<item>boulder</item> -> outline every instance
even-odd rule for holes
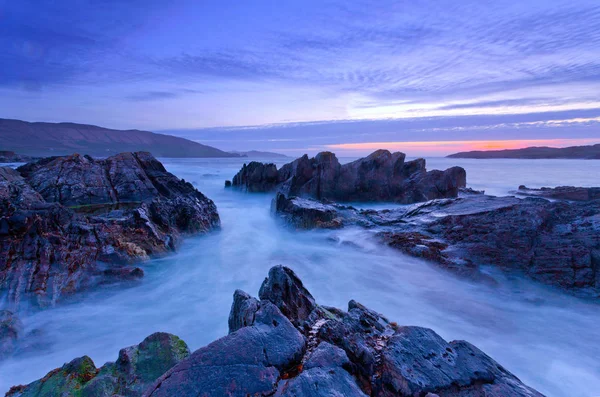
[[[144,339],[140,344],[123,349],[119,353],[118,360],[114,363],[108,363],[97,369],[91,359],[86,356],[78,358],[63,366],[48,373],[45,377],[26,386],[17,386],[12,388],[6,396],[15,397],[70,396],[93,397],[109,397],[117,395],[128,396],[138,396],[164,373],[190,355],[190,351],[185,342],[173,335],[165,333],[155,333]]]
[[[0,166],[0,290],[7,296],[9,306],[16,307],[25,299],[42,306],[53,305],[61,298],[101,283],[135,279],[143,276],[143,271],[131,264],[174,250],[185,235],[207,232],[219,227],[220,220],[214,203],[188,183],[167,172],[161,163],[148,153],[139,152],[121,154],[101,160],[79,155],[48,158],[22,166],[16,170]]]
[[[424,158],[405,162],[405,154],[399,152],[391,153],[386,150],[379,150],[366,157],[347,164],[341,165],[335,155],[330,152],[321,152],[312,159],[305,155],[283,166],[278,171],[274,164],[266,164],[254,162],[244,166],[233,179],[233,186],[249,192],[261,192],[278,191],[288,197],[294,196],[311,198],[319,200],[331,200],[340,202],[359,201],[364,202],[389,201],[401,203],[414,203],[440,198],[457,197],[460,189],[466,187],[466,171],[458,166],[444,171],[427,171]]]

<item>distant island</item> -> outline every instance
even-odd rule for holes
[[[543,147],[530,147],[519,149],[496,150],[484,151],[472,151],[455,153],[447,156],[449,158],[493,159],[509,158],[516,159],[600,159],[600,144],[585,146],[575,146],[563,148]]]
[[[50,156],[67,155],[75,153],[86,154],[97,157],[106,157],[123,152],[147,151],[158,157],[241,157],[240,155],[223,151],[216,148],[178,137],[139,130],[115,130],[92,125],[69,123],[28,122],[10,119],[0,119],[0,150],[17,153],[21,156],[41,157]]]
[[[230,151],[229,153],[235,154],[243,157],[254,158],[288,158],[288,156],[278,153],[264,151],[260,151],[252,150],[250,151]]]

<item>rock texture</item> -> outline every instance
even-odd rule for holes
[[[558,200],[581,201],[588,201],[600,199],[600,187],[585,187],[563,186],[559,186],[554,188],[544,187],[537,189],[531,188],[521,185],[515,193],[522,196],[541,197]]]
[[[116,363],[109,362],[98,369],[88,356],[77,358],[66,364],[62,367],[49,372],[45,377],[26,386],[15,386],[7,393],[7,397],[75,396],[88,397],[138,396],[159,377],[171,368],[189,356],[190,352],[186,344],[176,336],[165,333],[155,333],[146,338],[139,344],[121,350]]]
[[[18,339],[22,336],[24,328],[22,323],[18,317],[13,312],[6,310],[0,310],[0,360],[11,355],[16,349]]]
[[[400,326],[355,301],[349,301],[348,312],[316,304],[312,296],[292,270],[283,266],[276,266],[270,270],[260,289],[261,301],[240,290],[235,292],[229,319],[230,334],[188,355],[187,347],[177,338],[168,334],[154,334],[137,346],[121,350],[117,363],[108,363],[97,371],[89,358],[83,357],[49,373],[46,377],[29,385],[13,387],[7,396],[39,397],[53,395],[108,396],[112,395],[153,397],[164,396],[282,396],[363,396],[526,397],[542,397],[540,393],[525,385],[516,377],[476,347],[465,341],[447,342],[430,329],[411,326]],[[148,385],[148,380],[153,377],[155,381]]]
[[[93,285],[121,279],[136,279],[144,272],[131,264],[173,250],[185,234],[206,232],[220,225],[219,217],[214,203],[188,183],[167,172],[161,163],[147,152],[121,154],[102,160],[95,160],[88,156],[76,155],[44,159],[16,169],[0,168],[0,292],[7,297],[9,305],[17,306],[22,299],[31,299],[38,305],[54,304],[61,296],[69,295]]]
[[[341,166],[334,153],[323,152],[312,158],[305,155],[281,167],[278,171],[276,165],[252,162],[244,166],[233,179],[233,186],[249,192],[267,192],[276,190],[288,196],[296,196],[312,198],[319,200],[374,202],[372,201],[392,201],[402,203],[414,203],[440,198],[457,197],[459,189],[466,187],[466,171],[458,166],[444,171],[427,171],[424,158],[405,162],[405,154],[399,152],[391,153],[386,150],[379,150],[366,157]]]
[[[381,241],[408,254],[429,260],[460,274],[471,277],[480,277],[479,265],[494,265],[502,269],[519,271],[542,283],[559,287],[586,296],[600,296],[600,199],[584,202],[551,201],[537,198],[518,199],[513,197],[500,198],[482,195],[474,195],[462,198],[438,200],[394,210],[361,210],[335,204],[324,205],[308,199],[288,198],[279,194],[274,203],[276,213],[287,222],[298,228],[336,228],[353,225],[373,229]]]

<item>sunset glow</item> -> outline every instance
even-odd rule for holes
[[[415,141],[393,142],[375,142],[353,143],[326,145],[326,149],[340,151],[340,150],[361,153],[381,149],[420,153],[429,153],[439,155],[443,155],[461,151],[490,150],[516,149],[534,146],[567,147],[568,146],[587,145],[597,143],[598,139],[533,139],[529,140],[473,140],[451,141]]]

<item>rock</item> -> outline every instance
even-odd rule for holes
[[[558,200],[581,201],[588,201],[600,199],[600,187],[584,187],[564,186],[554,187],[556,188],[543,187],[539,189],[528,188],[522,184],[515,193],[524,196],[541,197]]]
[[[167,172],[160,162],[148,153],[121,153],[100,161],[81,155],[47,158],[21,167],[16,170],[0,166],[0,290],[5,291],[10,307],[17,307],[23,298],[41,306],[56,304],[59,299],[101,283],[135,279],[143,276],[143,271],[132,264],[175,249],[185,235],[207,232],[220,226],[219,217],[214,203],[188,183]]]
[[[6,310],[0,310],[0,360],[11,355],[15,351],[17,342],[20,337],[22,337],[24,328],[22,323],[16,315],[10,311]]]
[[[278,178],[277,167],[273,164],[265,164],[253,161],[248,164],[244,164],[241,170],[233,178],[232,185],[241,188],[245,191],[252,192],[266,192],[272,190],[279,183]]]
[[[226,180],[225,183],[225,188],[233,187],[232,186],[232,182],[230,180]]]
[[[599,297],[600,291],[600,199],[583,202],[550,201],[530,198],[522,200],[512,197],[494,197],[476,194],[456,199],[437,200],[404,208],[378,211],[357,209],[332,204],[324,205],[313,200],[277,198],[276,214],[287,222],[298,228],[328,227],[327,221],[334,218],[339,226],[360,226],[375,230],[378,240],[407,254],[429,260],[463,276],[479,279],[489,279],[479,271],[479,265],[494,265],[506,271],[519,271],[542,283],[556,286],[580,295]],[[316,212],[315,208],[327,209]]]
[[[386,150],[379,150],[366,157],[347,164],[341,165],[335,155],[330,152],[321,152],[312,159],[305,155],[281,167],[278,171],[274,164],[266,164],[254,162],[244,166],[233,179],[233,186],[249,192],[267,192],[276,190],[288,197],[298,196],[322,200],[332,200],[341,202],[356,201],[370,202],[377,201],[392,201],[402,203],[414,203],[440,198],[457,197],[460,188],[464,188],[466,184],[466,171],[459,167],[453,167],[445,171],[426,171],[425,160],[421,159],[405,162],[405,155],[399,152],[391,153]]]
[[[355,301],[349,301],[347,312],[334,308],[316,305],[310,294],[291,270],[280,265],[271,269],[261,289],[259,301],[242,291],[236,291],[229,319],[230,333],[184,358],[187,350],[167,334],[153,335],[136,347],[121,350],[117,363],[108,363],[97,372],[90,359],[84,357],[53,371],[40,381],[11,389],[10,396],[42,396],[43,383],[51,378],[61,395],[104,396],[118,395],[154,397],[167,396],[362,396],[386,397],[390,396],[497,397],[543,397],[540,393],[525,385],[510,372],[474,346],[464,341],[447,342],[430,329],[411,326],[401,327]],[[174,365],[141,392],[147,382],[170,365]],[[142,347],[157,342],[159,348]],[[87,370],[80,368],[83,361],[88,363]],[[298,306],[308,298],[310,305]]]
[[[236,396],[272,394],[279,378],[284,376],[284,372],[300,363],[305,347],[305,342],[302,336],[272,302],[261,302],[252,325],[244,327],[196,351],[186,360],[174,367],[155,382],[153,386],[146,390],[143,395],[155,397],[162,396],[194,396],[198,395],[215,396],[231,395]]]
[[[271,268],[267,277],[263,282],[260,288],[259,295],[260,299],[269,301],[276,305],[286,317],[290,319],[295,326],[299,326],[304,321],[305,321],[316,306],[315,301],[311,294],[304,287],[301,281],[292,270],[284,266],[279,265]]]
[[[49,372],[45,377],[26,386],[13,387],[7,396],[37,397],[58,395],[63,396],[69,396],[78,395],[84,397],[110,397],[115,395],[132,396],[138,396],[159,377],[171,368],[189,356],[190,352],[185,342],[173,335],[165,333],[155,333],[143,340],[140,344],[123,349],[119,353],[119,359],[114,363],[108,363],[97,370],[91,358],[85,356],[74,360],[60,368]]]
[[[35,397],[58,396],[70,396],[81,393],[81,390],[84,385],[96,376],[97,370],[92,360],[87,355],[76,359],[48,373],[45,377],[26,386],[17,386],[10,389],[6,396],[9,397]]]

